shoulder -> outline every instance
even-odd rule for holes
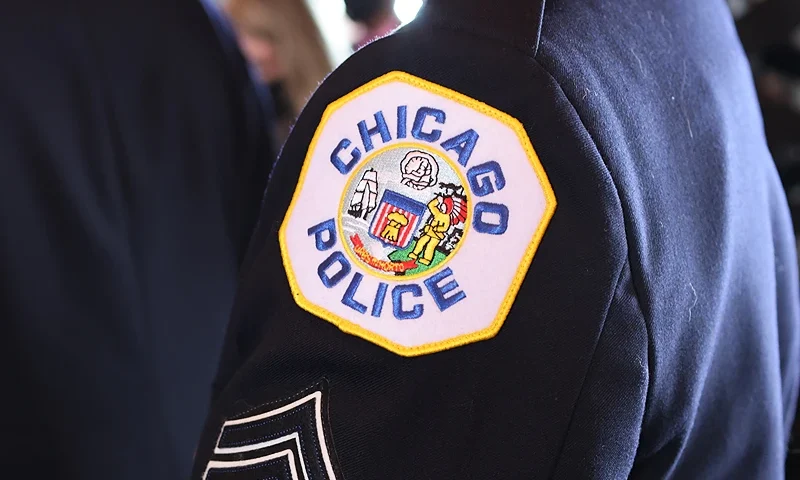
[[[325,401],[317,437],[325,438],[333,473],[362,478],[420,478],[438,471],[441,478],[455,478],[467,471],[477,478],[537,471],[532,465],[554,464],[559,457],[560,441],[567,435],[572,411],[586,415],[596,406],[582,384],[605,389],[600,372],[615,372],[613,385],[631,401],[628,416],[601,415],[608,431],[631,440],[616,471],[624,471],[633,455],[644,402],[646,339],[631,291],[624,226],[618,193],[592,139],[556,82],[524,48],[423,16],[414,24],[359,51],[326,79],[305,108],[286,144],[268,190],[254,252],[232,322],[232,334],[218,381],[220,390],[197,468],[234,468],[225,446],[217,443],[220,434],[257,413],[267,415],[293,403],[312,384]],[[426,226],[438,196],[447,215],[445,233]],[[423,437],[448,447],[447,462],[425,445],[410,440]],[[483,458],[503,459],[481,463],[467,454],[480,437]],[[364,382],[347,380],[352,370],[366,372]],[[625,343],[614,340],[621,331],[628,331]],[[406,222],[388,222],[396,211]],[[521,425],[536,425],[535,432],[521,431]],[[314,468],[328,469],[323,458]],[[384,455],[390,444],[397,455]]]

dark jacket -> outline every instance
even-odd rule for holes
[[[0,281],[2,384],[0,462],[8,478],[163,479],[186,478],[208,404],[209,390],[246,245],[253,228],[271,161],[263,112],[232,39],[216,15],[212,21],[198,1],[163,2],[159,0],[69,1],[42,0],[5,5],[0,20]]]
[[[308,468],[313,479],[369,479],[630,478],[781,479],[800,375],[800,340],[796,244],[784,194],[766,143],[749,68],[725,2],[593,0],[522,1],[429,0],[417,20],[393,35],[365,47],[327,78],[306,107],[284,148],[267,193],[262,218],[234,311],[214,403],[196,465],[195,478],[245,478],[243,468]],[[407,121],[399,115],[379,119],[371,114],[405,99],[386,95],[363,107],[364,129],[346,123],[330,126],[351,142],[336,144],[311,142],[319,126],[333,122],[328,105],[381,76],[398,70],[471,98],[518,120],[534,147],[558,204],[500,329],[432,351],[415,352],[375,332],[415,329],[415,323],[440,314],[424,288],[391,286],[405,280],[379,277],[355,257],[335,253],[349,239],[321,233],[329,211],[323,181],[301,178],[301,158],[308,172],[346,170],[371,161],[371,143],[391,146]],[[466,299],[453,305],[465,325],[482,307],[469,298],[481,298],[506,276],[488,266],[483,276],[460,277],[449,298],[462,288]],[[428,118],[415,138],[433,138],[455,119],[440,112]],[[311,180],[319,193],[317,209],[306,202],[302,217],[287,208],[308,194],[300,187]],[[381,290],[394,289],[394,316],[368,308],[385,300]],[[504,261],[504,252],[487,248],[464,262]],[[440,324],[408,336],[409,341],[452,325]],[[308,223],[308,237],[290,228],[295,220]],[[486,193],[486,183],[474,183],[472,199]],[[505,212],[506,217],[527,218],[524,208]],[[413,299],[418,312],[397,307]],[[495,162],[511,162],[500,147]],[[307,263],[291,252],[307,250]],[[473,224],[472,238],[487,226]],[[297,444],[284,432],[300,432]],[[365,292],[361,285],[387,286]],[[484,128],[481,142],[495,134]],[[298,233],[286,242],[285,231]]]

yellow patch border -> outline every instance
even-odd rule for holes
[[[401,356],[412,357],[439,352],[494,337],[502,326],[517,295],[535,254],[553,215],[557,204],[554,192],[538,156],[521,123],[516,119],[484,103],[447,88],[401,71],[392,71],[365,84],[330,104],[325,110],[308,149],[295,191],[279,232],[279,237],[282,259],[292,293],[299,307],[335,325],[344,332],[360,337]],[[403,346],[347,320],[311,302],[302,294],[289,259],[286,231],[297,200],[303,188],[310,162],[320,136],[331,115],[343,105],[380,86],[397,81],[405,83],[449,99],[496,119],[513,130],[527,155],[543,190],[546,201],[544,214],[522,259],[506,295],[492,323],[485,329],[445,340],[412,347]]]
[[[421,142],[404,141],[390,144],[375,151],[362,160],[360,160],[361,166],[354,169],[348,176],[345,187],[340,198],[339,207],[336,220],[337,233],[340,238],[345,239],[341,218],[348,188],[359,173],[363,171],[366,163],[378,155],[392,149],[399,148],[417,147],[421,149],[433,151],[446,162],[455,172],[464,187],[468,208],[464,231],[462,238],[448,257],[434,268],[412,275],[402,276],[404,281],[430,276],[440,270],[453,259],[464,243],[467,236],[471,229],[470,224],[472,220],[472,194],[468,189],[469,184],[466,177],[454,161],[444,151]],[[344,250],[347,256],[358,266],[364,263],[354,255],[351,247],[346,240],[343,240]],[[370,270],[370,275],[388,280],[397,281],[399,277]]]

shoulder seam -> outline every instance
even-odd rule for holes
[[[539,22],[537,26],[537,34],[534,46],[532,57],[535,59],[538,54],[541,41],[541,37],[544,24],[544,17],[546,9],[547,0],[542,0],[538,20],[539,18]]]
[[[434,26],[440,28],[482,39],[499,43],[510,47],[524,55],[535,59],[540,47],[543,22],[545,11],[546,0],[542,0],[538,14],[538,23],[530,25],[536,29],[536,37],[532,47],[522,42],[517,42],[507,37],[492,34],[485,30],[478,31],[463,26],[451,24],[433,20],[428,20],[423,23],[417,24],[413,22],[402,29],[425,28]]]
[[[645,396],[645,405],[640,434],[644,426],[644,420],[651,405],[651,394],[653,381],[654,357],[654,337],[643,307],[640,292],[640,279],[631,263],[631,254],[632,246],[630,237],[628,233],[630,215],[619,194],[619,188],[609,165],[607,158],[604,154],[587,127],[583,118],[572,100],[563,89],[560,82],[534,57],[536,63],[552,80],[571,107],[592,142],[608,173],[614,188],[622,213],[627,252],[625,262],[631,273],[631,281],[636,301],[647,338],[648,380],[647,390]],[[579,396],[583,393],[583,387],[587,378],[584,377]],[[556,462],[563,452],[563,444],[556,458]],[[605,325],[605,319],[599,335],[602,336]],[[588,368],[594,363],[594,351]],[[617,281],[614,292],[620,287]],[[612,300],[609,304],[609,311],[613,300],[612,294]],[[563,442],[566,444],[566,435]]]
[[[598,335],[597,340],[591,353],[590,360],[583,375],[576,399],[575,403],[572,407],[566,429],[557,452],[553,466],[554,472],[558,470],[559,465],[559,461],[566,447],[567,443],[573,424],[575,413],[581,398],[585,392],[586,383],[590,375],[595,359],[595,354],[604,334],[606,321],[611,310],[625,270],[625,265],[628,261],[629,255],[626,254],[625,262],[622,262],[606,310]]]

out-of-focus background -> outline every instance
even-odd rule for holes
[[[413,20],[424,0],[213,0],[225,9],[236,25],[242,47],[254,65],[254,70],[271,87],[279,118],[277,135],[279,143],[285,137],[291,123],[318,82],[356,49],[373,38],[387,34],[395,28]],[[800,229],[800,0],[727,0],[733,13],[745,49],[751,62],[762,108],[768,141],[788,194],[796,227]]]
[[[215,0],[230,17],[235,27],[241,48],[252,64],[255,77],[269,87],[277,115],[275,136],[279,144],[285,139],[292,123],[319,82],[354,51],[369,41],[413,20],[424,0]],[[743,45],[751,64],[764,118],[766,136],[787,193],[797,231],[800,227],[800,0],[727,0],[733,14]],[[800,478],[800,433],[796,427],[795,438],[787,468],[787,478]]]
[[[332,70],[356,50],[375,38],[383,36],[414,19],[424,0],[215,0],[233,23],[241,49],[252,65],[255,77],[269,86],[277,117],[275,136],[279,145],[284,140],[292,123],[319,82]]]
[[[800,0],[728,0],[733,14],[742,43],[750,61],[762,111],[767,141],[772,153],[788,197],[796,234],[800,231]],[[800,421],[796,419],[790,443],[786,469],[786,478],[800,478]]]
[[[796,231],[800,226],[800,0],[729,0],[742,42],[751,62],[764,118],[767,139],[785,186],[792,210]]]

